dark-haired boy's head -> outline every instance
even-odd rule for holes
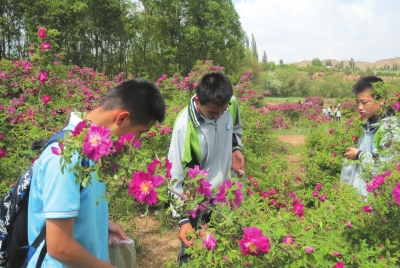
[[[194,99],[197,111],[202,115],[207,118],[211,120],[215,119],[219,119],[222,114],[227,111],[229,103],[233,93],[232,85],[228,77],[221,73],[209,73],[202,77],[201,81],[200,81],[196,90],[196,95]]]
[[[377,83],[382,82],[384,81],[380,78],[375,76],[364,76],[366,77],[362,77],[353,85],[352,89],[352,93],[357,94],[362,92],[366,90],[370,90],[372,92],[374,88],[374,84]]]
[[[135,78],[135,79],[124,82],[112,89],[102,104],[102,106],[105,111],[117,109],[122,109],[128,111],[130,115],[130,123],[132,126],[139,125],[147,125],[151,122],[156,122],[154,121],[162,122],[165,118],[165,102],[158,88],[150,81],[140,78]]]
[[[196,90],[196,94],[201,105],[205,105],[209,103],[212,103],[216,105],[221,106],[228,104],[233,94],[233,91],[231,82],[227,76],[221,73],[209,73],[202,77],[201,81],[200,81]]]
[[[376,120],[379,116],[382,107],[378,100],[382,97],[377,94],[374,94],[374,84],[384,82],[381,78],[374,76],[365,76],[367,77],[362,77],[353,85],[352,91],[355,95],[358,108],[360,115],[365,118],[368,119]]]

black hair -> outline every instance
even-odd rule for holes
[[[216,105],[221,106],[228,104],[233,94],[233,90],[231,82],[227,76],[218,72],[214,72],[204,75],[200,81],[196,89],[196,94],[198,98],[201,105],[205,105],[209,103],[212,103]]]
[[[357,94],[362,92],[366,90],[373,90],[373,84],[376,83],[382,82],[384,81],[380,78],[375,76],[364,76],[366,77],[362,77],[353,85],[352,89],[352,93]]]
[[[165,102],[157,86],[151,82],[142,78],[136,78],[122,83],[112,89],[102,104],[103,108],[106,110],[118,109],[119,108],[129,111],[131,125],[148,125],[152,120],[162,122],[165,118]]]

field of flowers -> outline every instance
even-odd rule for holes
[[[236,97],[240,100],[240,109],[243,122],[243,151],[246,161],[246,178],[228,180],[216,190],[216,204],[206,204],[212,193],[205,179],[206,174],[200,170],[189,170],[186,180],[188,192],[183,198],[187,200],[183,208],[194,214],[206,207],[212,210],[210,224],[190,236],[194,244],[188,251],[194,256],[189,267],[398,267],[400,263],[400,238],[398,232],[400,221],[400,164],[396,162],[382,166],[376,176],[371,179],[371,192],[368,198],[361,197],[353,188],[339,184],[340,172],[344,158],[345,148],[356,144],[363,121],[356,115],[352,101],[343,105],[343,123],[335,123],[322,115],[323,98],[309,97],[302,103],[284,103],[276,105],[266,105],[267,100],[271,97],[269,92],[261,92],[252,84],[252,72],[246,72],[234,88]],[[47,138],[65,126],[69,113],[73,111],[87,112],[96,107],[112,87],[133,76],[122,73],[110,78],[87,67],[63,65],[63,55],[53,54],[51,48],[51,32],[44,34],[39,32],[39,44],[34,44],[30,48],[30,59],[2,60],[0,66],[0,189],[2,195],[10,189],[18,176],[40,153],[30,148],[33,142]],[[169,224],[175,223],[169,216],[168,206],[169,164],[166,158],[174,120],[179,111],[186,106],[200,78],[209,71],[223,71],[222,67],[214,66],[212,61],[205,60],[199,62],[186,77],[162,75],[156,82],[165,98],[167,106],[167,117],[163,124],[157,124],[136,144],[128,135],[114,141],[123,154],[111,154],[107,156],[99,156],[93,169],[98,171],[108,183],[110,205],[113,217],[128,222],[134,200],[151,204],[159,210],[160,219]],[[310,128],[306,141],[305,160],[297,172],[288,172],[287,149],[276,140],[281,130]],[[92,126],[86,125],[67,144],[72,144],[72,140],[83,142],[87,132],[91,131]],[[65,152],[58,152],[66,162],[70,151],[77,150],[86,155],[82,147],[67,146]],[[143,197],[139,184],[151,182],[147,197]],[[388,98],[398,97],[399,88],[387,92]],[[175,259],[164,266],[177,267]]]

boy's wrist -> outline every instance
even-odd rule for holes
[[[189,218],[183,218],[185,219],[181,219],[178,224],[179,226],[180,227],[185,224],[190,223],[190,222]]]
[[[360,160],[363,153],[363,151],[361,150],[359,150],[356,156],[356,159],[359,160]]]

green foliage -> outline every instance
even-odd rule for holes
[[[196,1],[192,0],[180,1],[169,0],[129,1],[110,0],[100,1],[87,0],[79,1],[47,1],[41,0],[32,2],[25,0],[17,1],[5,0],[0,11],[0,39],[4,41],[0,51],[0,58],[26,58],[28,54],[27,47],[35,41],[39,25],[56,29],[60,34],[54,45],[53,52],[65,52],[64,62],[71,65],[90,66],[96,71],[112,75],[123,72],[153,79],[164,73],[171,75],[175,73],[187,74],[197,60],[212,59],[218,64],[224,66],[228,72],[235,73],[241,65],[241,60],[244,56],[244,34],[239,21],[239,17],[231,1],[222,0],[210,1]]]
[[[323,66],[323,65],[319,58],[313,58],[311,64],[313,65],[311,66],[315,66],[318,67]]]

